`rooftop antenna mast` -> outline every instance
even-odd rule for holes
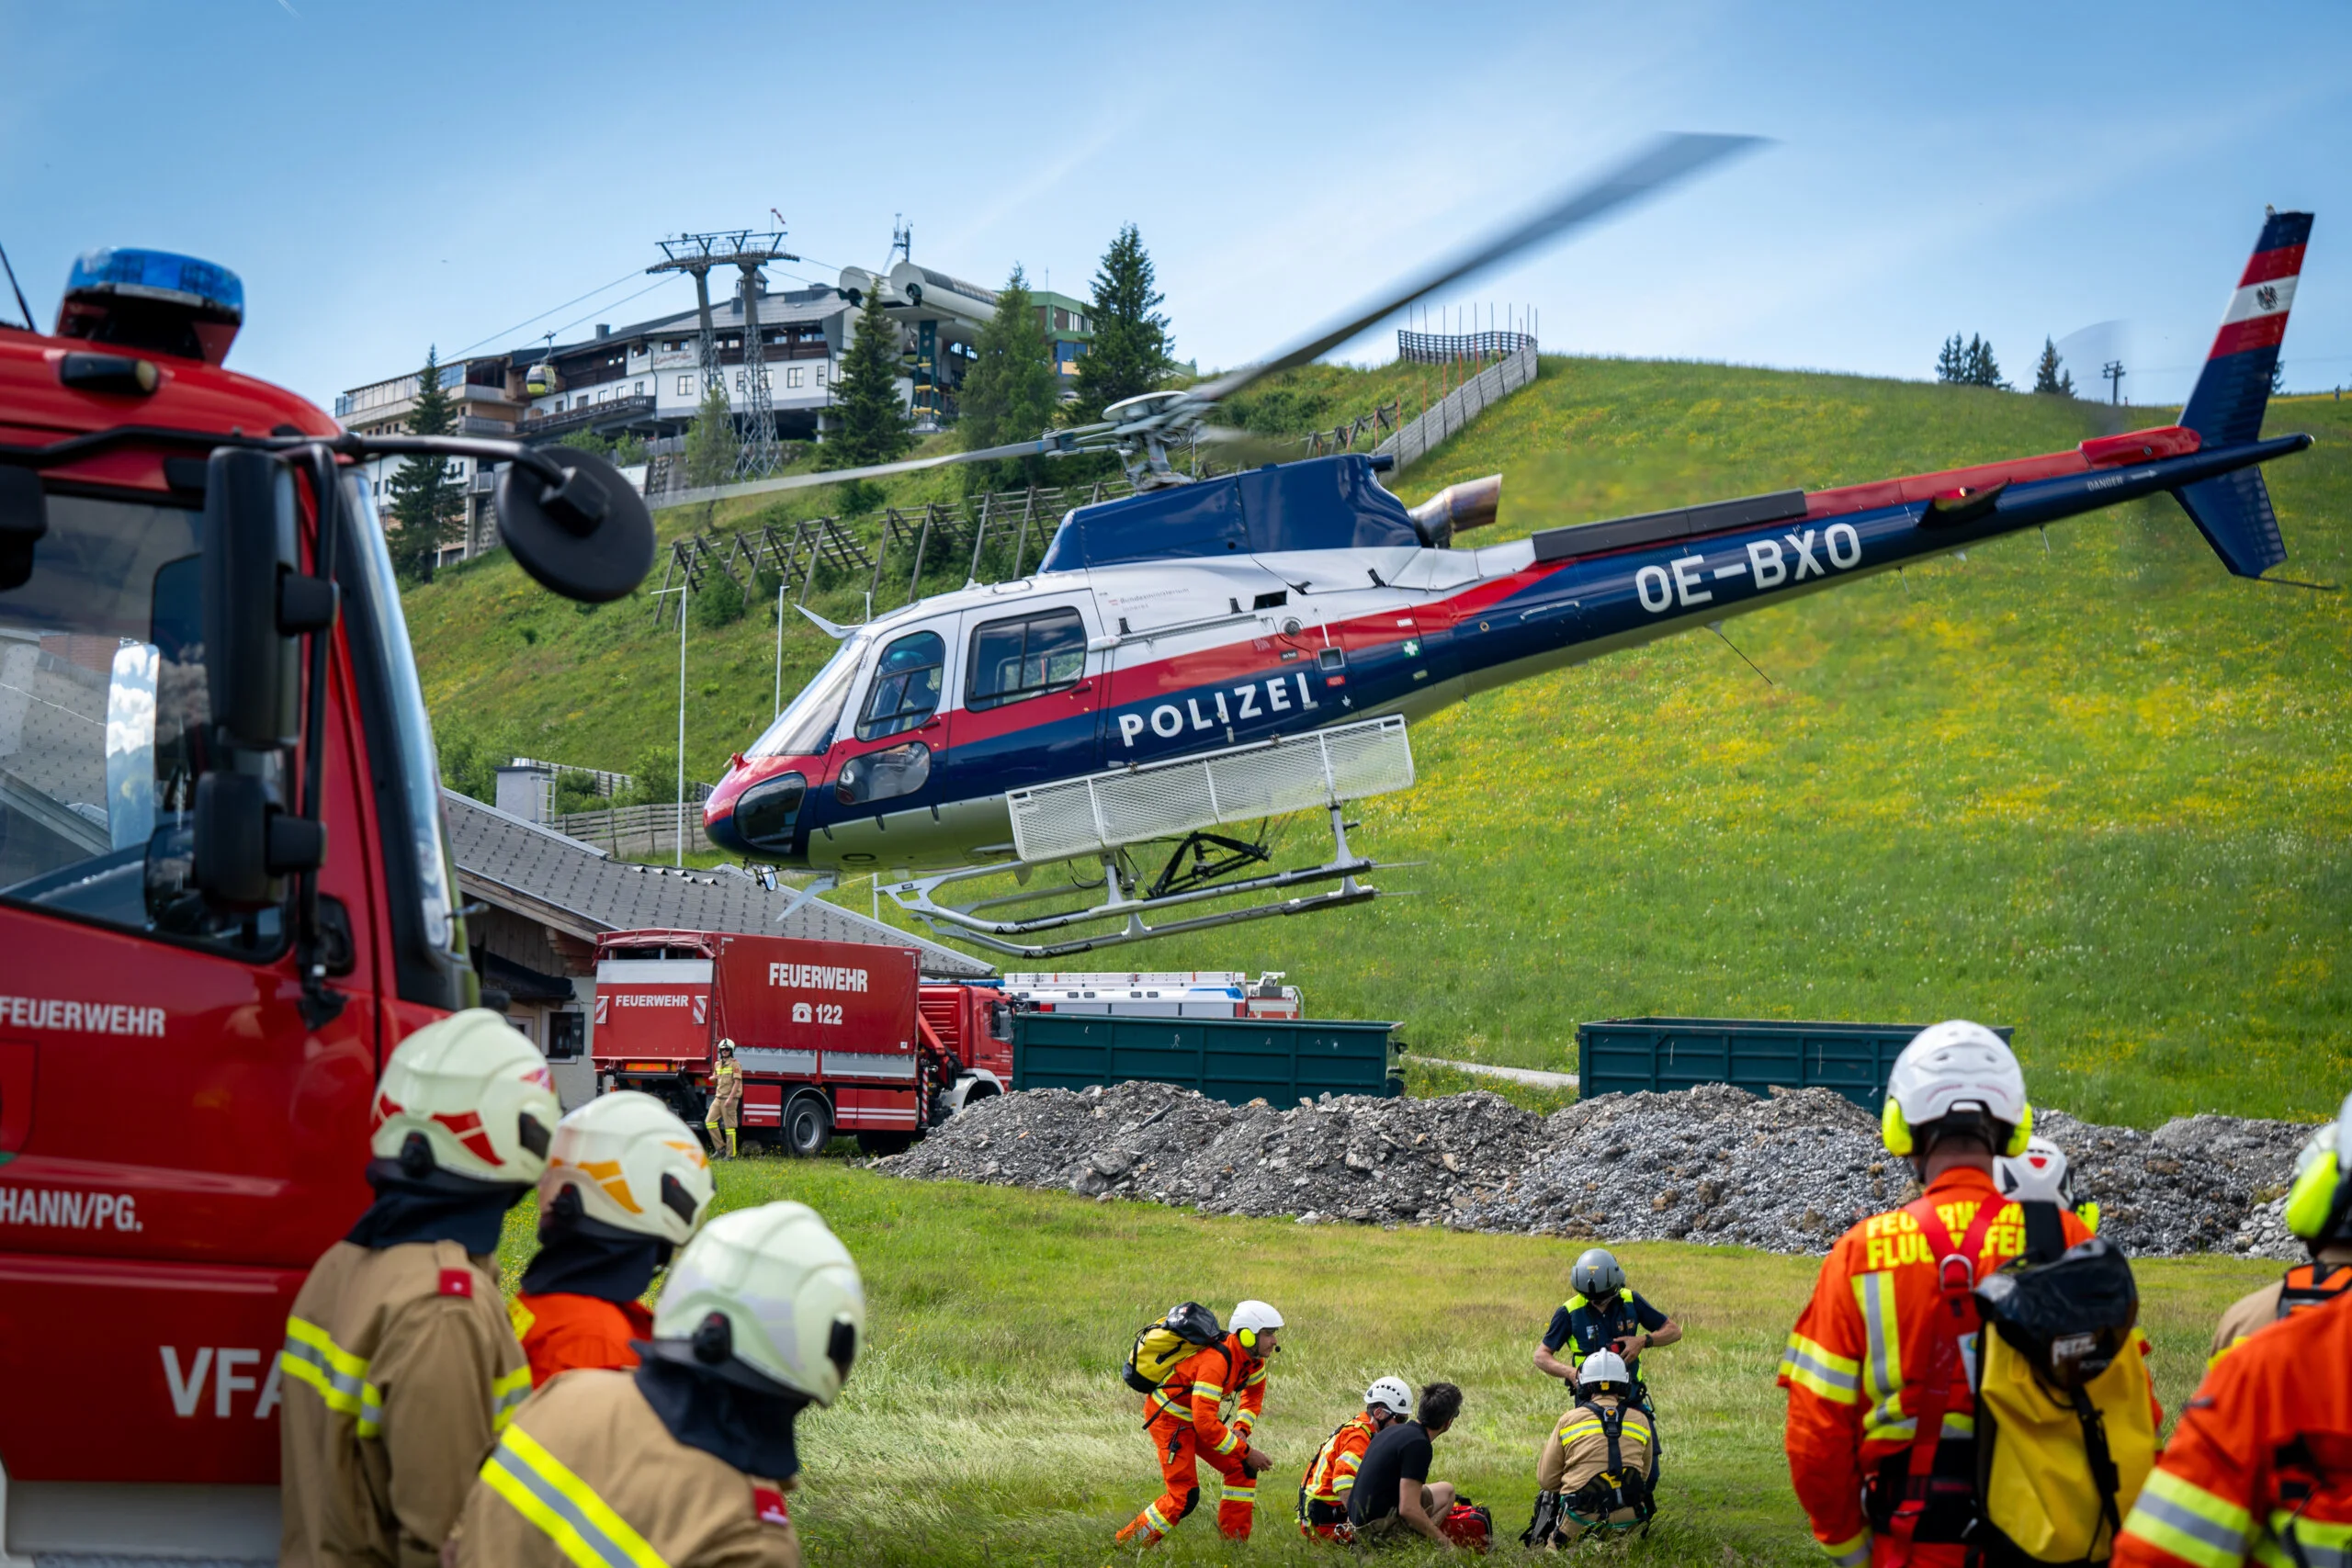
[[[740,270],[739,293],[743,326],[743,384],[747,399],[734,472],[736,479],[767,477],[780,461],[772,402],[766,382],[757,303],[763,286],[760,268],[772,262],[801,259],[784,248],[785,233],[782,225],[771,231],[739,231],[685,234],[659,242],[665,260],[648,268],[648,272],[682,271],[693,275],[697,291],[700,357],[706,398],[713,387],[727,396],[707,279],[711,268],[732,265]]]
[[[894,214],[894,229],[890,254],[910,262],[911,226],[904,220],[903,214]]]

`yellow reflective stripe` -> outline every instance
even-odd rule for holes
[[[1581,1420],[1566,1423],[1559,1427],[1555,1435],[1564,1444],[1575,1438],[1604,1431],[1601,1424],[1597,1420],[1588,1417]]]
[[[356,1413],[356,1436],[363,1438],[374,1438],[380,1436],[383,1413],[383,1393],[381,1389],[371,1382],[364,1384]]]
[[[323,1327],[289,1315],[280,1360],[286,1372],[317,1391],[329,1409],[346,1415],[359,1415],[369,1360],[340,1348]]]
[[[1787,1381],[1835,1404],[1853,1404],[1859,1402],[1860,1361],[1838,1355],[1814,1340],[1792,1331],[1781,1362],[1781,1374]]]
[[[2250,1513],[2162,1468],[2151,1472],[2123,1528],[2122,1534],[2138,1538],[2149,1546],[2202,1568],[2236,1568],[2244,1560],[2254,1524]]]
[[[1214,1452],[1222,1455],[1230,1454],[1239,1446],[1242,1440],[1239,1436],[1228,1427],[1225,1435],[1214,1447]]]
[[[509,1427],[481,1472],[481,1480],[526,1518],[540,1529],[578,1568],[669,1568],[666,1561],[590,1487],[521,1428]]]
[[[1861,1387],[1873,1404],[1893,1405],[1891,1415],[1899,1419],[1903,1369],[1894,1276],[1885,1270],[1854,1275],[1851,1283],[1865,1331],[1865,1356],[1856,1370],[1861,1374]]]
[[[1865,1531],[1841,1542],[1815,1542],[1821,1551],[1840,1568],[1864,1568],[1870,1558],[1871,1544],[1869,1533]]]
[[[1254,1480],[1235,1482],[1229,1481],[1224,1483],[1222,1490],[1222,1501],[1229,1501],[1253,1502],[1256,1484]]]
[[[493,1431],[503,1431],[518,1408],[528,1397],[532,1391],[530,1369],[527,1363],[494,1380],[492,1386]]]

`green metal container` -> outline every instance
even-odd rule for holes
[[[1397,1049],[1390,1041],[1395,1023],[1378,1021],[1119,1017],[1023,1011],[1014,1017],[1013,1089],[1080,1089],[1135,1081],[1169,1082],[1236,1105],[1261,1098],[1281,1106],[1326,1092],[1397,1097],[1403,1089]]]
[[[1832,1089],[1876,1116],[1894,1058],[1924,1025],[1659,1017],[1588,1022],[1578,1027],[1580,1097],[1617,1092],[1681,1090],[1705,1083],[1727,1083],[1762,1096],[1772,1087]],[[2008,1041],[2013,1030],[1999,1026],[1994,1032]]]

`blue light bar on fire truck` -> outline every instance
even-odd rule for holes
[[[104,247],[83,254],[73,265],[60,309],[56,335],[220,364],[243,322],[243,295],[241,279],[227,268],[193,257],[161,251]]]

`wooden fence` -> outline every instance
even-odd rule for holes
[[[691,801],[682,810],[673,803],[624,807],[559,815],[546,824],[556,831],[607,850],[616,860],[649,860],[670,855],[675,851],[682,818],[688,852],[711,847],[703,836],[701,805]]]

